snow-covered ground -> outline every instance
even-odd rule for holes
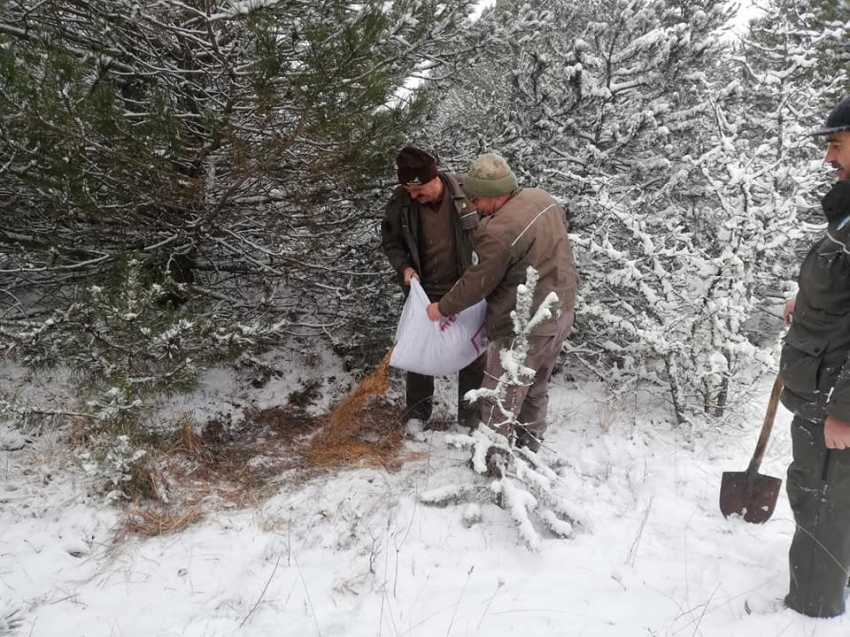
[[[845,619],[812,620],[787,611],[747,615],[745,599],[780,597],[786,591],[787,553],[793,525],[784,492],[773,518],[762,526],[722,518],[717,503],[721,472],[745,470],[760,426],[771,379],[754,387],[752,402],[734,417],[698,432],[678,431],[669,424],[661,400],[627,393],[614,399],[601,384],[571,384],[557,378],[550,407],[553,422],[543,455],[564,460],[556,490],[589,521],[572,539],[546,538],[536,553],[523,546],[507,512],[491,503],[480,505],[481,521],[468,523],[462,505],[441,508],[423,505],[417,495],[441,486],[482,479],[468,467],[468,452],[446,446],[446,432],[428,433],[425,442],[404,443],[421,454],[395,473],[369,468],[353,469],[304,481],[285,482],[278,494],[247,510],[221,509],[179,534],[114,542],[113,529],[121,512],[86,494],[85,481],[54,435],[44,435],[21,449],[0,451],[0,615],[14,611],[18,627],[11,633],[0,618],[0,635],[81,637],[226,636],[547,636],[845,636],[850,628]],[[197,394],[173,408],[215,410],[251,396],[229,385],[230,376],[215,370]],[[783,477],[790,454],[787,413],[781,409],[762,473]],[[293,369],[263,390],[262,404],[271,404],[327,360],[310,369]],[[451,385],[443,382],[438,389],[442,409],[451,402]],[[342,372],[328,369],[343,387]]]

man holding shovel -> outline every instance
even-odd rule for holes
[[[850,100],[848,95],[831,111],[823,128],[812,132],[813,136],[825,137],[828,144],[825,161],[835,169],[839,181],[821,201],[828,224],[826,234],[810,251],[800,267],[798,294],[785,304],[784,319],[791,324],[781,354],[780,373],[785,385],[781,398],[783,405],[793,412],[792,431],[793,460],[788,470],[787,492],[797,525],[789,553],[790,587],[784,602],[788,608],[811,617],[834,617],[845,612],[844,598],[850,564],[850,399],[850,182]]]

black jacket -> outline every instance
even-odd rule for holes
[[[418,274],[422,272],[419,241],[421,205],[413,199],[400,184],[394,191],[386,207],[385,216],[381,225],[382,249],[402,283],[405,269],[411,266]],[[454,213],[453,217],[457,251],[458,271],[461,275],[472,262],[474,232],[478,228],[479,217],[463,191],[463,182],[460,176],[440,172],[439,176],[443,181],[446,188],[446,195],[452,199]]]
[[[785,386],[781,399],[784,405],[797,416],[820,423],[829,415],[845,422],[850,422],[850,365],[847,358],[850,353],[850,181],[841,181],[836,184],[822,200],[823,209],[828,221],[826,236],[812,248],[802,263],[798,281],[799,287],[791,326],[787,334],[780,359],[780,370]]]

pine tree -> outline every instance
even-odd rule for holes
[[[466,0],[438,4],[407,0],[390,3],[218,1],[170,3],[131,0],[5,2],[0,11],[0,191],[5,211],[0,227],[0,308],[6,318],[0,335],[10,352],[39,356],[31,327],[55,312],[66,313],[84,287],[116,285],[123,264],[134,261],[143,269],[135,282],[158,291],[150,300],[169,310],[200,313],[215,331],[237,323],[250,325],[260,341],[326,333],[342,326],[355,308],[364,313],[358,295],[388,278],[376,252],[376,220],[382,208],[374,193],[414,117],[427,106],[417,95],[398,97],[411,74],[439,72],[472,57]],[[60,320],[50,330],[70,338],[74,328]],[[214,355],[231,351],[212,340],[202,348]]]
[[[723,72],[730,9],[722,2],[675,3],[605,0],[564,7],[546,15],[541,28],[503,50],[502,67],[512,69],[510,80],[502,83],[488,126],[451,131],[451,140],[475,139],[480,150],[494,150],[506,156],[525,185],[542,185],[566,202],[582,275],[576,336],[614,370],[586,360],[605,379],[638,377],[668,385],[676,418],[683,422],[694,408],[702,408],[693,399],[701,380],[685,373],[692,360],[704,357],[690,349],[689,342],[703,337],[699,323],[703,252],[713,250],[689,224],[693,201],[681,191],[690,174],[691,156],[711,115],[710,87]],[[519,8],[511,3],[499,3],[505,21]],[[470,143],[456,151],[468,155]]]
[[[808,244],[806,223],[818,209],[816,196],[826,174],[818,174],[814,160],[820,151],[804,133],[822,122],[824,100],[842,80],[843,72],[824,74],[823,60],[831,56],[823,49],[824,33],[806,4],[784,2],[751,24],[747,34],[734,50],[728,65],[733,72],[723,83],[710,84],[711,110],[687,175],[676,188],[692,202],[689,225],[701,239],[703,249],[697,264],[705,283],[702,318],[694,326],[691,363],[684,372],[701,378],[698,397],[706,409],[719,416],[726,405],[733,378],[739,378],[756,359],[765,367],[775,366],[768,352],[781,332],[777,306],[794,291],[792,283],[800,260],[799,249]],[[700,370],[698,353],[711,358],[712,365]]]
[[[331,338],[343,354],[380,355],[382,348],[363,345],[392,339],[393,285],[378,244],[378,224],[388,192],[383,180],[413,121],[429,107],[425,96],[404,89],[413,76],[438,78],[473,60],[490,36],[467,20],[472,0],[386,2],[213,0],[166,3],[153,0],[25,0],[0,5],[0,173],[0,348],[32,367],[62,364],[79,370],[90,418],[124,424],[141,419],[151,393],[184,389],[210,364],[293,340]]]

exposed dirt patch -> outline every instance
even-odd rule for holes
[[[254,505],[277,493],[282,483],[305,480],[319,472],[352,466],[377,465],[391,471],[398,470],[411,455],[405,455],[400,419],[404,409],[385,400],[379,386],[366,384],[377,391],[361,392],[356,404],[347,397],[329,414],[314,416],[307,412],[311,399],[312,388],[289,399],[285,404],[246,413],[244,420],[236,425],[225,416],[214,418],[200,426],[190,422],[184,423],[179,443],[148,465],[151,500],[136,502],[128,508],[122,530],[125,534],[152,536],[177,531],[203,518],[203,511],[225,508],[241,508]]]

